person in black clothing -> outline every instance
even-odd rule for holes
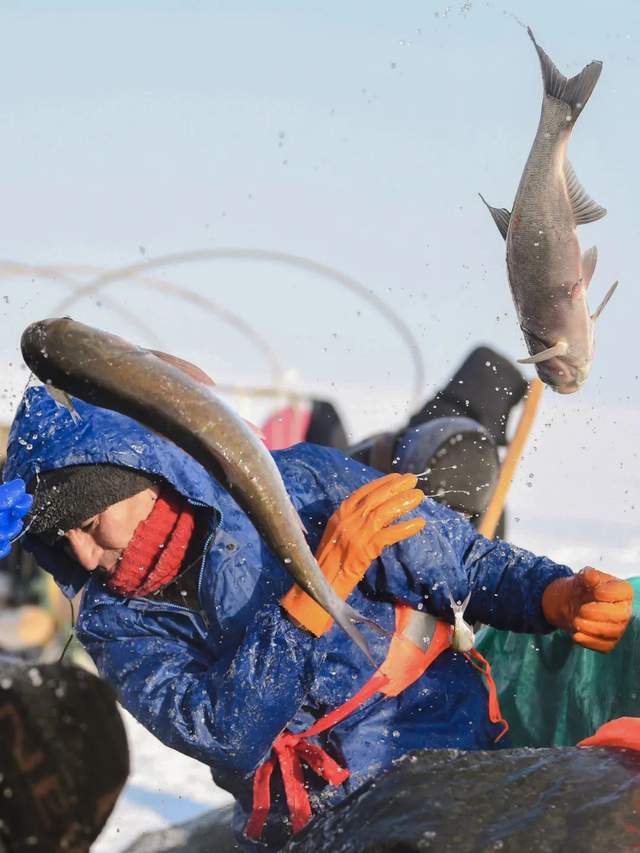
[[[350,456],[384,473],[396,472],[421,474],[420,487],[438,501],[464,514],[475,524],[486,508],[498,478],[500,463],[498,448],[507,444],[506,431],[510,411],[524,398],[528,385],[521,373],[510,361],[486,346],[479,346],[471,352],[449,382],[420,408],[400,430],[373,435],[346,449]],[[322,410],[317,407],[312,438],[309,430],[304,440],[345,450],[345,433],[335,408],[324,401]],[[501,539],[505,533],[504,516],[496,533]]]

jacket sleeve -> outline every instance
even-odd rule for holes
[[[181,637],[174,627],[170,637],[162,623],[168,614],[141,613],[123,603],[94,608],[79,621],[78,636],[93,658],[101,675],[114,686],[124,707],[166,745],[220,770],[247,774],[253,772],[268,754],[275,738],[297,711],[313,680],[322,644],[288,622],[277,603],[263,608],[248,628],[243,641],[231,659],[215,660],[203,644],[196,643],[186,630]]]
[[[462,601],[470,590],[472,594],[465,616],[469,622],[481,622],[500,629],[534,633],[547,632],[554,629],[544,618],[541,605],[543,591],[554,579],[573,575],[570,568],[501,541],[490,541],[479,535],[462,515],[429,499],[407,517],[418,515],[425,518],[426,524],[422,532],[394,546],[386,548],[381,557],[372,563],[360,588],[373,597],[404,602],[417,609],[425,609],[437,616],[452,622],[449,592],[456,601]],[[304,516],[304,505],[319,506],[315,492],[323,490],[325,519],[357,488],[381,474],[335,451],[325,451],[316,466],[313,483],[307,483],[302,490],[305,499],[299,503],[308,530],[322,532],[326,519],[319,528],[312,515]],[[317,470],[320,464],[327,466]]]
[[[543,591],[554,579],[573,575],[570,568],[502,541],[490,541],[479,535],[463,517],[445,507],[438,506],[435,518],[427,507],[417,512],[426,516],[427,523],[422,533],[386,550],[367,573],[367,582],[379,591],[383,588],[392,597],[451,621],[453,617],[448,593],[457,601],[462,601],[471,590],[471,597],[465,617],[470,623],[479,622],[501,629],[519,632],[544,633],[555,629],[544,618],[541,604]]]

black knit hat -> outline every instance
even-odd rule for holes
[[[41,473],[30,481],[28,491],[34,495],[34,502],[26,522],[30,533],[49,539],[55,539],[60,533],[76,527],[85,520],[105,510],[110,506],[134,495],[158,483],[160,478],[128,468],[109,464],[88,464],[70,466]]]

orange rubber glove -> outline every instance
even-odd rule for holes
[[[555,579],[545,590],[542,599],[543,613],[548,623],[571,632],[573,641],[586,648],[606,653],[614,648],[624,633],[632,614],[633,589],[628,582],[588,566],[572,577]]]
[[[416,518],[388,526],[393,521],[417,507],[424,498],[424,493],[416,488],[417,476],[410,474],[401,475],[394,473],[365,484],[346,499],[330,518],[316,553],[317,560],[323,573],[340,598],[345,600],[364,576],[372,561],[380,556],[384,548],[412,536],[424,527],[425,519]],[[299,587],[295,584],[281,601],[283,607],[295,621],[319,637],[330,628],[333,622],[330,616]]]

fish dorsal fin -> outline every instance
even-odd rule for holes
[[[589,285],[594,272],[597,260],[597,246],[592,246],[583,253],[581,260],[582,278],[582,282],[586,289]]]
[[[503,208],[500,209],[490,206],[481,194],[479,194],[481,199],[488,209],[492,216],[503,238],[506,240],[510,219],[511,212]]]
[[[160,350],[150,349],[145,351],[154,355],[166,363],[170,364],[196,381],[211,387],[215,386],[215,383],[208,374],[196,365],[179,357],[173,355]]]
[[[526,358],[518,359],[518,363],[525,364],[537,364],[551,359],[557,356],[561,356],[566,355],[568,348],[568,343],[564,340],[562,340],[553,346]]]
[[[547,54],[537,43],[531,29],[526,29],[535,47],[539,57],[543,79],[545,94],[566,103],[570,109],[570,117],[571,123],[575,121],[591,95],[602,70],[602,61],[593,61],[583,68],[580,73],[571,78],[567,78],[560,72]]]
[[[584,224],[596,221],[605,216],[607,211],[588,196],[582,187],[569,161],[565,159],[564,173],[569,199],[574,215],[575,220],[577,225]]]
[[[616,289],[618,285],[618,281],[616,281],[609,289],[598,307],[594,313],[591,318],[594,322],[598,320],[604,309],[608,303]]]

